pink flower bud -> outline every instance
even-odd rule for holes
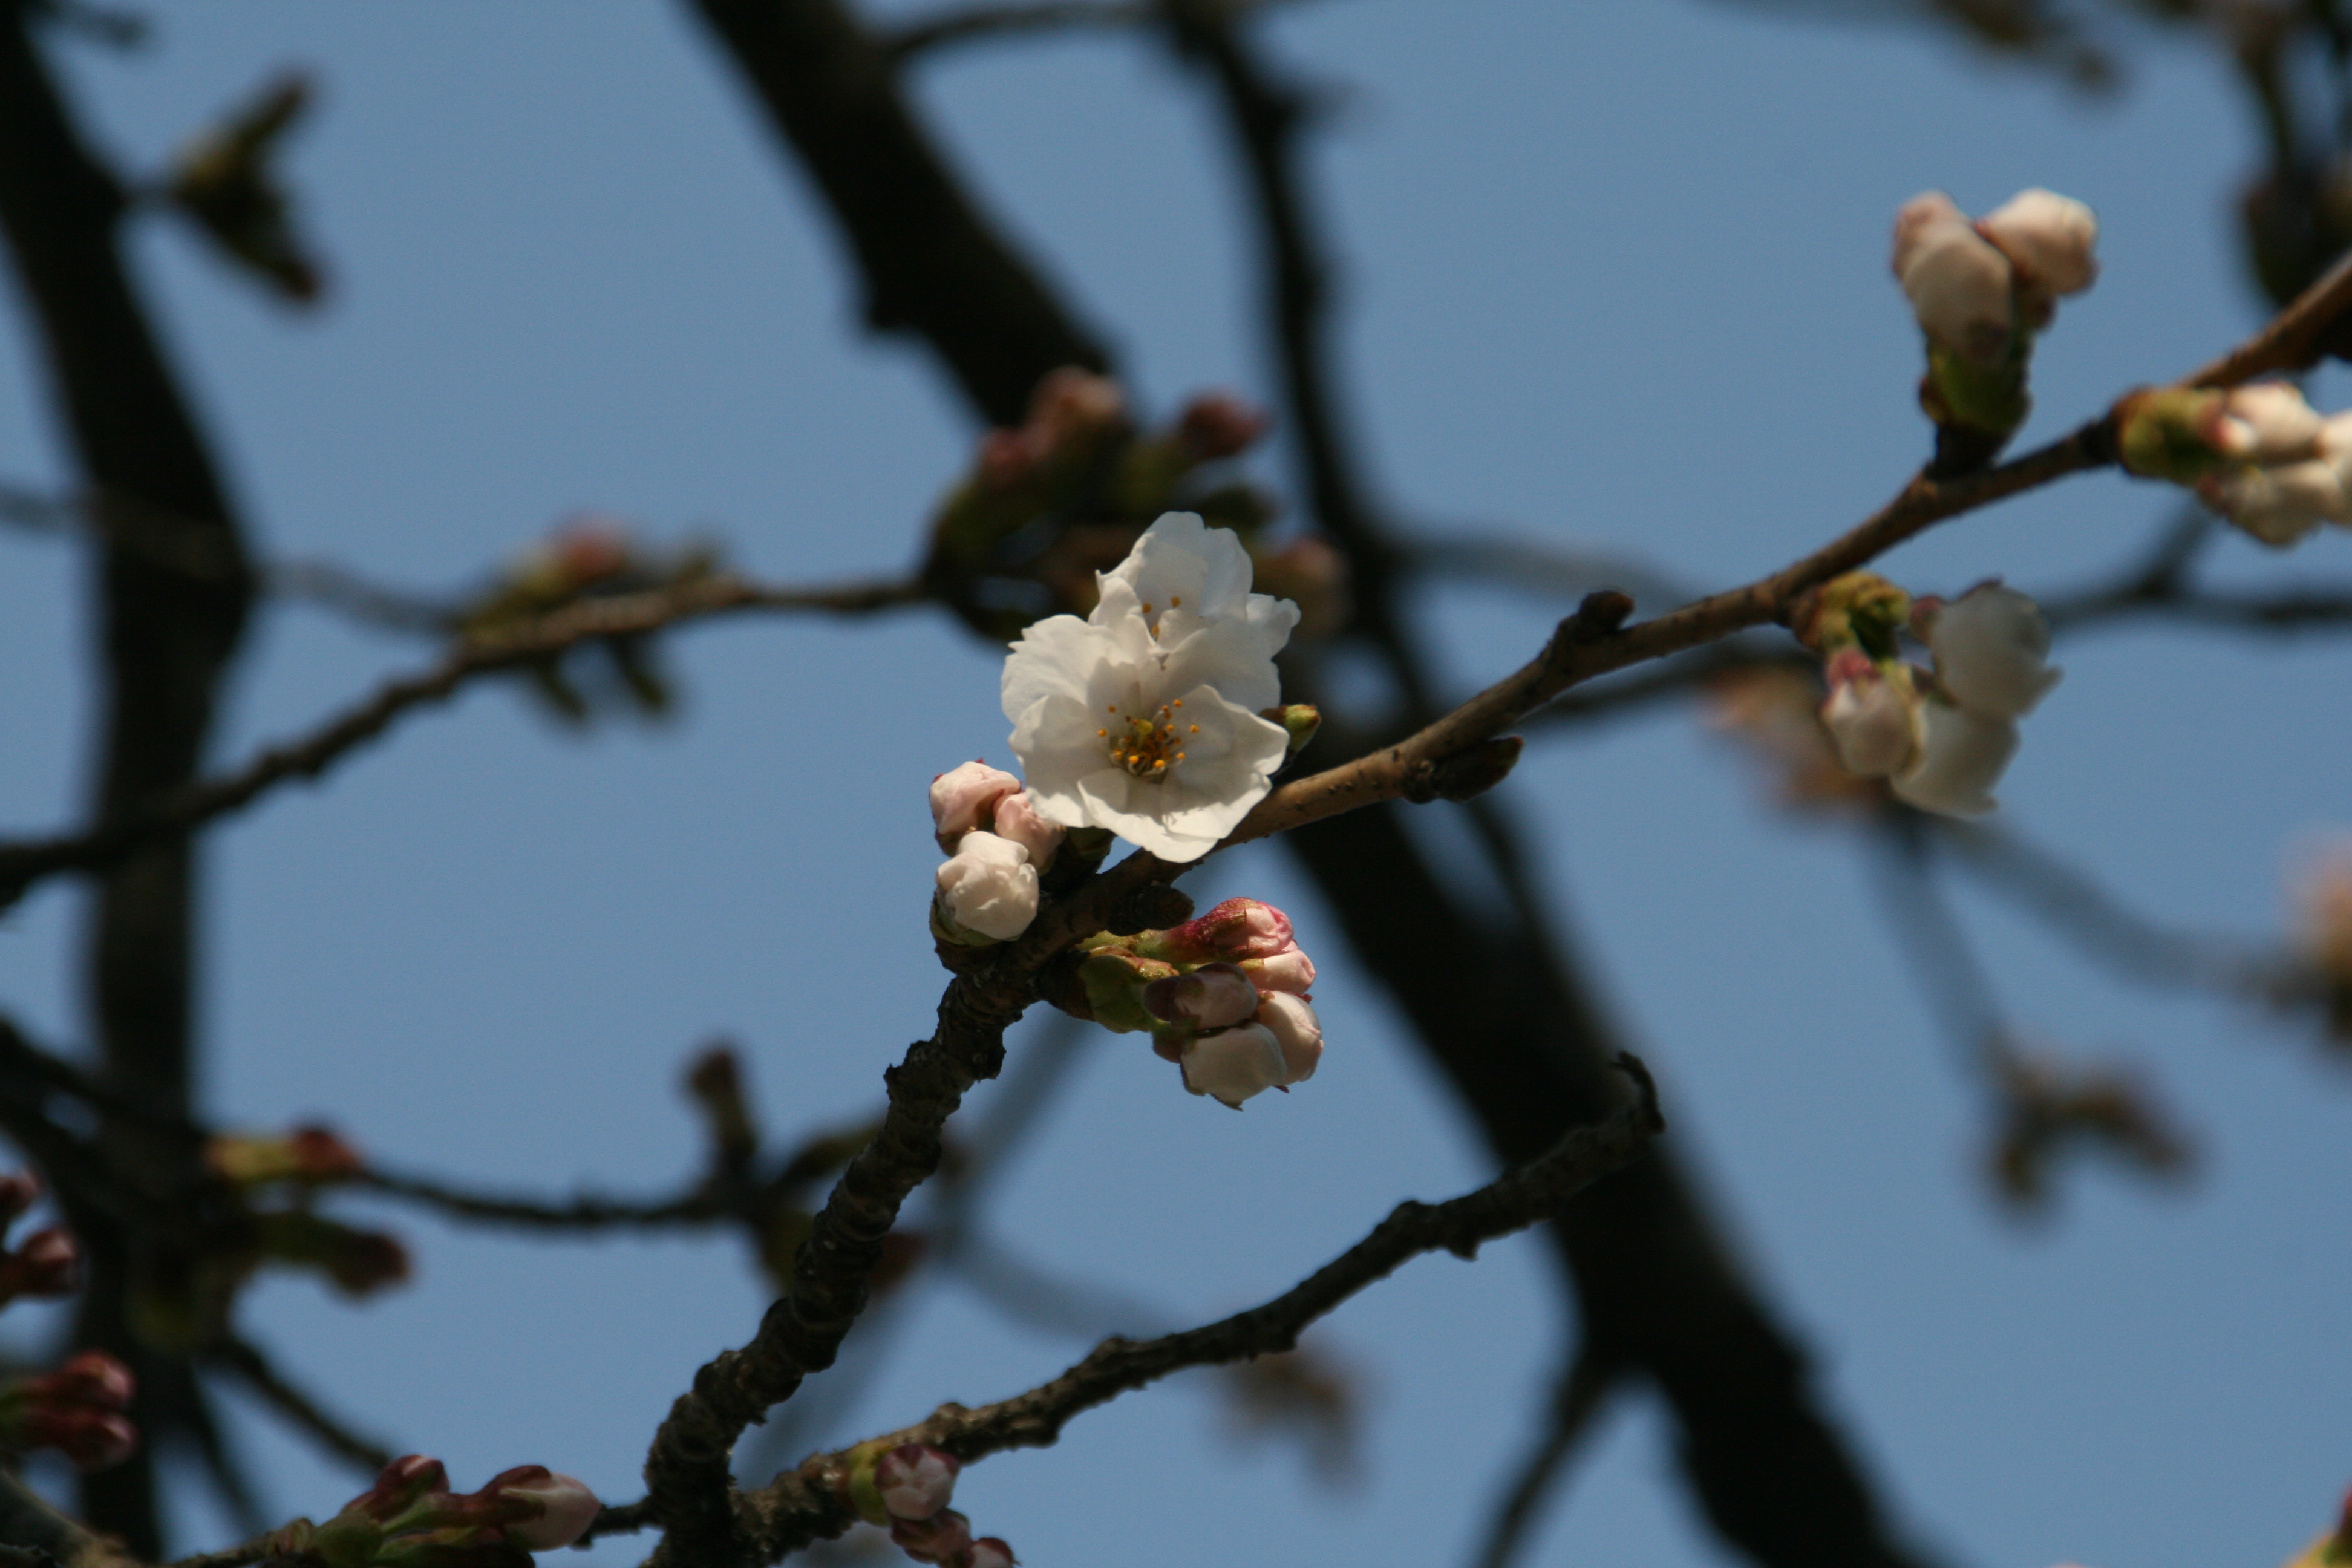
[[[36,1404],[83,1405],[104,1410],[127,1411],[136,1392],[131,1373],[120,1360],[102,1351],[87,1351],[75,1355],[55,1373],[26,1381],[22,1386],[26,1395]]]
[[[1027,481],[1036,473],[1041,458],[1040,445],[1027,429],[992,428],[979,441],[974,463],[981,488],[1000,492],[1014,489]]]
[[[12,1220],[25,1213],[39,1197],[43,1189],[38,1177],[28,1170],[0,1174],[0,1224]]]
[[[937,1515],[951,1500],[960,1462],[942,1450],[918,1444],[903,1444],[886,1452],[877,1460],[873,1479],[886,1509],[895,1521],[926,1521]]]
[[[0,1289],[8,1295],[54,1299],[69,1294],[77,1288],[81,1256],[79,1245],[67,1231],[51,1226],[30,1235],[6,1259],[0,1259]]]
[[[2276,464],[2311,457],[2323,429],[2322,418],[2306,402],[2301,390],[2289,382],[2268,382],[2241,386],[2225,392],[2209,405],[2198,426],[2208,446],[2221,455],[2263,464]]]
[[[1899,771],[1913,762],[1918,748],[1917,700],[1907,689],[1892,680],[1861,649],[1849,647],[1833,656],[1827,668],[1831,693],[1821,708],[1821,719],[1832,742],[1842,765],[1859,776],[1877,777]]]
[[[1044,817],[1037,812],[1032,797],[1025,792],[1004,796],[995,805],[992,831],[1026,849],[1032,864],[1043,868],[1051,862],[1066,834],[1065,827]]]
[[[2096,217],[2085,204],[2035,187],[2020,193],[1982,219],[1978,228],[2016,266],[2021,283],[2053,296],[2072,295],[2091,287],[2099,267],[2094,253],[2097,234]]]
[[[448,1482],[441,1461],[419,1454],[397,1458],[382,1469],[371,1489],[345,1504],[339,1515],[355,1515],[383,1524],[407,1512],[425,1499],[436,1493],[446,1493]]]
[[[1263,437],[1272,423],[1265,412],[1229,394],[1214,393],[1197,397],[1181,411],[1176,433],[1178,446],[1196,463],[1235,456]]]
[[[1008,1543],[1001,1538],[985,1537],[973,1542],[967,1568],[1017,1568],[1017,1562]]]
[[[1269,957],[1297,946],[1290,921],[1278,909],[1252,899],[1237,898],[1225,900],[1207,912],[1160,933],[1147,933],[1136,941],[1136,951],[1144,956],[1192,963]]]
[[[936,871],[939,898],[949,918],[968,931],[1001,942],[1017,937],[1034,920],[1040,901],[1036,869],[1028,863],[1028,852],[1018,844],[977,828],[963,835],[953,856]]]
[[[1925,332],[1949,350],[1979,363],[1997,363],[2008,352],[2014,329],[2013,273],[2010,258],[1978,231],[1943,192],[1931,192],[1914,198],[1897,213],[1892,267]]]
[[[976,760],[934,777],[929,789],[929,804],[940,848],[952,855],[965,833],[987,826],[999,802],[1023,788],[1018,777]]]
[[[917,1562],[928,1563],[949,1563],[957,1561],[974,1545],[969,1534],[969,1520],[953,1510],[942,1510],[926,1520],[899,1520],[891,1528],[891,1539]]]
[[[1938,682],[1958,705],[1992,716],[2023,718],[2059,680],[2063,673],[2046,666],[2052,638],[2046,617],[2032,597],[2007,587],[1997,579],[1979,584],[1950,604],[1937,605],[1925,618],[1924,638],[1934,654]]]
[[[1184,1085],[1192,1094],[1209,1096],[1235,1110],[1260,1092],[1285,1083],[1289,1070],[1280,1042],[1272,1030],[1260,1023],[1254,1022],[1194,1037],[1183,1047],[1181,1061]]]
[[[517,1479],[498,1478],[484,1490],[493,1490],[498,1498],[536,1504],[535,1513],[503,1526],[506,1538],[531,1552],[547,1552],[569,1546],[586,1531],[601,1510],[600,1501],[585,1485],[572,1478],[535,1466],[505,1473]]]
[[[627,524],[620,520],[593,512],[583,512],[564,520],[549,541],[554,554],[571,583],[585,585],[616,574],[626,567],[632,552]]]
[[[126,1459],[137,1448],[137,1428],[121,1414],[81,1407],[66,1407],[28,1411],[22,1429],[26,1447],[56,1449],[79,1468],[89,1470],[107,1468]]]
[[[1309,993],[1316,976],[1315,965],[1302,949],[1294,948],[1262,959],[1244,960],[1239,966],[1257,990],[1264,992],[1284,992],[1304,996]]]
[[[1142,1001],[1145,1009],[1162,1023],[1181,1024],[1195,1029],[1219,1029],[1246,1022],[1256,1014],[1259,1004],[1258,990],[1239,966],[1222,963],[1203,965],[1188,973],[1154,981],[1143,987]]]
[[[1028,424],[1051,457],[1072,440],[1087,438],[1116,424],[1124,415],[1123,396],[1116,382],[1076,367],[1066,366],[1047,374],[1034,392],[1028,414]]]
[[[1286,1087],[1312,1078],[1324,1047],[1319,1023],[1309,1003],[1297,996],[1278,992],[1265,994],[1255,1014],[1255,1022],[1273,1035],[1283,1058],[1283,1075],[1276,1087]]]

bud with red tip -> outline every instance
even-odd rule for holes
[[[942,1510],[924,1521],[899,1520],[891,1527],[891,1539],[917,1562],[961,1568],[975,1543],[969,1532],[969,1519],[953,1510]]]
[[[929,804],[935,825],[935,835],[942,850],[952,855],[965,833],[989,827],[999,803],[1023,789],[1019,777],[976,759],[934,777],[929,789]]]
[[[1193,462],[1205,462],[1235,456],[1261,439],[1272,424],[1265,411],[1226,393],[1212,393],[1196,397],[1183,409],[1177,426],[1176,440],[1180,450]]]
[[[1245,897],[1226,900],[1205,913],[1163,931],[1140,933],[1133,942],[1134,950],[1142,956],[1179,963],[1201,963],[1265,958],[1296,949],[1295,934],[1289,919],[1276,907]]]
[[[24,1215],[39,1197],[43,1190],[39,1178],[28,1170],[0,1174],[0,1225]]]
[[[548,1552],[571,1545],[584,1534],[602,1509],[593,1492],[578,1480],[535,1465],[509,1469],[494,1479],[481,1490],[512,1508],[527,1507],[535,1510],[501,1525],[507,1539],[532,1552]]]
[[[942,1450],[919,1444],[902,1444],[885,1452],[874,1463],[874,1488],[885,1510],[892,1520],[920,1521],[938,1515],[951,1500],[960,1462]]]
[[[283,1135],[216,1134],[207,1141],[203,1155],[206,1168],[214,1174],[243,1189],[277,1182],[289,1182],[315,1187],[352,1179],[364,1168],[358,1152],[330,1128],[312,1124],[300,1126]]]
[[[52,1226],[28,1236],[15,1250],[0,1258],[0,1302],[21,1297],[53,1299],[69,1295],[79,1287],[81,1258],[79,1247],[68,1232]]]
[[[121,1362],[100,1351],[79,1353],[57,1372],[39,1378],[20,1380],[0,1393],[0,1447],[17,1453],[37,1448],[54,1448],[80,1468],[96,1470],[122,1461],[137,1447],[137,1431],[126,1416],[134,1391],[131,1373]]]

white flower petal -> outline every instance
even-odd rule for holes
[[[1103,632],[1077,617],[1065,615],[1049,617],[1032,624],[1011,647],[1000,685],[1004,717],[1017,724],[1038,700],[1054,694],[1084,697],[1088,677],[1099,659]]]
[[[1923,742],[1917,761],[1892,782],[1895,795],[1922,810],[1950,816],[1980,816],[1994,810],[1997,804],[1990,792],[2018,748],[2019,735],[2013,720],[1979,713],[1939,701],[1923,703]]]
[[[2095,251],[2098,229],[2095,216],[2084,203],[2038,188],[2022,191],[1982,219],[1980,228],[2027,275],[2033,285],[2052,295],[2071,295],[2091,287],[2099,271]]]
[[[2016,718],[2024,717],[2060,679],[2062,672],[2046,667],[2051,637],[2047,619],[2032,597],[1993,582],[1977,587],[1937,610],[1927,637],[1941,685],[1959,705],[1990,715]]]
[[[1145,614],[1154,616],[1174,605],[1212,619],[1230,615],[1240,609],[1252,580],[1252,564],[1237,536],[1231,530],[1208,528],[1196,513],[1170,512],[1162,514],[1139,539],[1128,557],[1109,574],[1099,574],[1105,588],[1113,581],[1127,584],[1139,603],[1152,606]]]

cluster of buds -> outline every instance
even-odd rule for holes
[[[708,577],[719,566],[719,556],[709,545],[693,542],[669,554],[646,548],[620,520],[590,511],[566,518],[551,534],[520,551],[499,578],[457,613],[454,628],[467,637],[493,637],[583,599],[661,590]],[[573,721],[584,721],[600,701],[624,702],[650,716],[667,712],[672,704],[672,689],[652,658],[650,639],[632,635],[598,640],[610,677],[584,689],[572,679],[582,667],[578,658],[548,658],[523,666],[536,691],[559,716]]]
[[[504,1470],[474,1494],[453,1494],[440,1460],[411,1455],[391,1462],[370,1488],[322,1525],[300,1519],[272,1533],[272,1560],[291,1559],[343,1568],[528,1568],[530,1553],[570,1546],[587,1531],[600,1510],[601,1503],[584,1484],[535,1464]]]
[[[1981,220],[1970,221],[1943,192],[1924,193],[1898,210],[1891,265],[1927,342],[1928,368],[1920,393],[1923,406],[1958,452],[1976,461],[1987,460],[2024,420],[2030,405],[2025,382],[2034,337],[2052,321],[2057,299],[2086,290],[2096,278],[2096,220],[2087,205],[2041,189],[2023,191]]]
[[[2134,474],[2190,486],[2209,506],[2252,537],[2278,549],[2293,545],[2324,521],[2352,526],[2352,411],[2323,418],[2291,383],[2271,382],[2230,388],[2162,388],[2137,392],[2118,403],[2116,413],[2123,465]]]
[[[51,1226],[29,1233],[12,1249],[0,1253],[0,1305],[20,1298],[54,1299],[70,1294],[79,1285],[81,1258],[79,1247],[68,1232]],[[28,1171],[0,1175],[0,1233],[28,1210],[43,1191],[38,1178]]]
[[[1263,410],[1230,394],[1212,391],[1194,397],[1160,429],[1139,429],[1117,383],[1088,371],[1063,366],[1040,380],[1021,425],[992,429],[979,440],[969,470],[936,512],[925,581],[968,621],[991,635],[1015,636],[1045,609],[1086,615],[1096,604],[1096,574],[1117,565],[1151,520],[1171,510],[1189,511],[1240,535],[1256,564],[1259,589],[1298,602],[1310,632],[1336,631],[1349,612],[1344,563],[1328,544],[1309,538],[1265,548],[1255,539],[1276,514],[1271,499],[1234,474],[1230,462],[1261,441],[1271,423]]]
[[[298,121],[310,101],[309,83],[299,75],[286,75],[264,86],[255,96],[190,142],[179,154],[162,192],[233,260],[290,300],[308,303],[321,292],[321,270],[291,223],[289,200],[276,170],[276,155],[284,134]]]
[[[1150,1032],[1158,1055],[1179,1065],[1186,1089],[1234,1108],[1268,1088],[1285,1089],[1313,1076],[1324,1047],[1309,995],[1316,967],[1297,943],[1290,921],[1279,910],[1257,900],[1236,897],[1179,926],[1126,936],[1100,933],[1079,945],[1070,957],[1069,984],[1055,986],[1055,1004],[1117,1032]]]
[[[892,1540],[915,1562],[949,1568],[1013,1568],[1015,1560],[1008,1544],[999,1537],[972,1537],[967,1517],[949,1508],[961,1464],[944,1450],[914,1443],[893,1445],[873,1443],[852,1449],[835,1481],[840,1496],[868,1522],[889,1530]]]
[[[1843,766],[1860,777],[1886,777],[1895,795],[1919,809],[1951,816],[1979,816],[1995,808],[1991,789],[2019,747],[2017,720],[2028,714],[2061,677],[2047,662],[2050,641],[2047,621],[2033,600],[1991,579],[1948,603],[1932,596],[1916,600],[1874,574],[1853,573],[1822,585],[1801,628],[1808,642],[1824,656],[1828,692],[1820,714]],[[1906,628],[1931,652],[1933,671],[1906,663],[1899,654],[1899,636]]]
[[[932,911],[933,931],[941,941],[960,945],[981,945],[1012,940],[1025,931],[1039,909],[1041,874],[1049,870],[1066,837],[1066,829],[1041,816],[1018,777],[977,759],[935,777],[929,791],[936,839],[950,858],[938,869]]]
[[[0,1391],[0,1449],[17,1454],[42,1448],[58,1450],[80,1469],[98,1469],[120,1463],[134,1450],[139,1436],[127,1415],[135,1391],[131,1373],[119,1360],[100,1351],[79,1353],[57,1372],[37,1378],[16,1380]]]

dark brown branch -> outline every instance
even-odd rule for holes
[[[992,425],[1018,426],[1037,382],[1060,365],[1106,368],[1109,358],[1085,328],[1070,318],[966,195],[902,98],[889,55],[838,0],[692,0],[839,217],[866,287],[865,316],[871,329],[917,332],[936,347],[971,402]]]
[[[2184,384],[2203,387],[2231,387],[2264,375],[2310,368],[2326,354],[2345,348],[2340,335],[2347,312],[2352,310],[2352,255],[2347,255],[2284,309],[2255,335],[2186,379]]]
[[[50,875],[106,866],[155,839],[178,835],[246,805],[284,782],[314,777],[412,710],[446,701],[474,679],[508,670],[599,638],[642,634],[710,616],[761,610],[857,614],[919,602],[922,591],[910,582],[887,581],[827,589],[778,588],[722,575],[639,594],[583,600],[520,627],[461,642],[429,670],[387,681],[372,696],[295,740],[269,747],[232,773],[176,789],[122,809],[95,830],[51,838],[0,844],[0,908],[13,902],[36,882]]]
[[[1442,1249],[1469,1258],[1486,1243],[1557,1216],[1579,1192],[1638,1158],[1664,1126],[1648,1074],[1636,1058],[1623,1057],[1619,1065],[1635,1080],[1637,1100],[1599,1124],[1571,1130],[1542,1155],[1470,1193],[1437,1205],[1402,1203],[1370,1235],[1283,1295],[1212,1324],[1146,1341],[1108,1340],[1059,1376],[1012,1399],[974,1409],[945,1405],[929,1419],[881,1440],[934,1445],[967,1462],[1013,1448],[1051,1446],[1074,1416],[1182,1370],[1233,1363],[1292,1350],[1306,1327],[1416,1256]],[[840,1457],[824,1455],[745,1500],[760,1561],[768,1561],[846,1530],[855,1519],[831,1484]]]
[[[0,1469],[0,1544],[11,1554],[5,1568],[139,1568],[134,1560],[124,1554],[117,1544],[97,1535],[43,1501],[14,1474]]]
[[[419,1204],[453,1218],[544,1231],[604,1231],[616,1229],[664,1229],[709,1225],[735,1217],[725,1201],[699,1187],[674,1198],[645,1201],[614,1200],[586,1194],[559,1202],[469,1193],[433,1180],[371,1169],[353,1178],[353,1186]]]
[[[107,822],[187,783],[200,769],[219,690],[244,627],[250,596],[234,512],[192,411],[165,360],[125,266],[118,240],[126,203],[121,185],[84,145],[32,37],[33,16],[21,0],[0,0],[0,223],[47,361],[56,407],[89,489],[102,508],[186,519],[231,568],[209,582],[157,567],[135,552],[109,544],[97,574],[103,721],[89,819]],[[185,1110],[192,1079],[194,867],[186,841],[166,832],[109,865],[100,881],[87,938],[88,991],[107,1077],[165,1110]],[[121,1537],[133,1553],[152,1559],[162,1548],[153,1450],[197,1420],[185,1363],[144,1349],[129,1321],[126,1291],[144,1240],[102,1226],[84,1236],[91,1268],[76,1329],[79,1343],[113,1352],[131,1367],[140,1391],[131,1414],[148,1439],[127,1463],[82,1477],[79,1511],[96,1530]],[[109,1127],[110,1158],[160,1181],[176,1152],[147,1144],[134,1126]]]
[[[207,1364],[229,1373],[294,1426],[313,1439],[321,1448],[349,1463],[356,1471],[372,1478],[394,1457],[389,1447],[358,1434],[322,1409],[316,1401],[285,1377],[256,1345],[233,1336],[207,1347],[204,1356]]]

